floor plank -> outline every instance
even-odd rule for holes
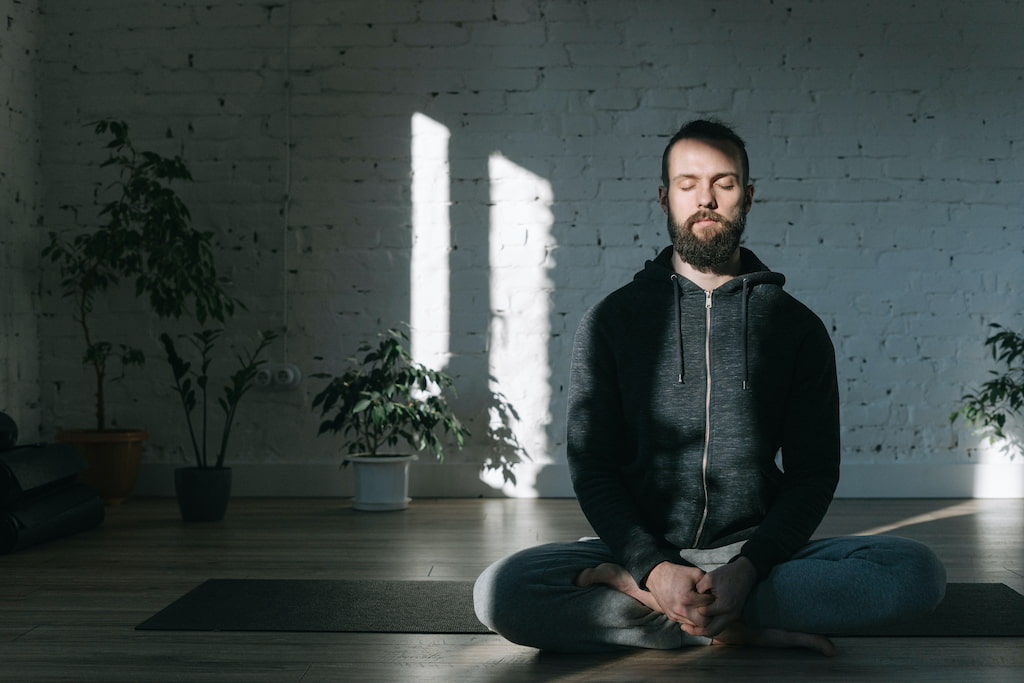
[[[0,558],[0,680],[7,681],[533,681],[753,680],[1018,681],[1024,673],[1024,638],[839,638],[840,656],[829,660],[807,652],[710,647],[670,652],[643,651],[603,656],[555,655],[513,645],[494,635],[138,632],[133,627],[208,578],[294,578],[473,579],[490,561],[520,548],[549,541],[575,538],[592,533],[573,500],[416,500],[408,511],[385,513],[357,513],[345,499],[234,499],[223,523],[183,524],[172,499],[135,499],[109,509],[105,523],[95,530]],[[950,581],[998,581],[1024,593],[1024,500],[838,500],[819,530],[818,536],[881,532],[916,538],[932,546],[946,564]]]

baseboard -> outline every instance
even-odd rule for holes
[[[843,466],[841,479],[836,496],[842,498],[1024,498],[1024,463],[968,464],[849,464]],[[484,482],[476,465],[417,463],[412,465],[410,475],[410,496],[415,497],[501,497],[549,498],[573,497],[567,466],[563,464],[545,465],[524,464],[516,469],[517,485],[503,484],[500,476],[491,472]],[[348,497],[352,495],[352,469],[330,464],[238,464],[233,466],[233,494],[239,496],[268,497]],[[134,495],[155,496],[173,496],[173,470],[178,466],[169,464],[143,463]]]
[[[964,464],[852,464],[843,466],[839,485],[836,495],[842,498],[1024,498],[1024,462]]]

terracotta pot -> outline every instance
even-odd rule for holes
[[[122,504],[129,496],[134,488],[138,475],[142,454],[142,442],[149,436],[145,431],[129,429],[115,430],[63,430],[57,434],[57,441],[74,445],[86,461],[89,467],[79,475],[80,480],[98,489],[101,500],[107,505]]]
[[[232,472],[231,468],[212,468],[184,467],[175,469],[175,489],[180,511],[183,521],[194,522],[220,521],[224,518],[231,494]]]

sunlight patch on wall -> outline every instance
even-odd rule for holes
[[[974,473],[973,494],[975,498],[1017,498],[1024,497],[1024,464],[1021,460],[1022,441],[1011,433],[1008,440],[997,440],[991,443],[987,437],[981,440],[976,451],[978,455],[978,463],[972,467]]]
[[[552,462],[548,450],[547,427],[551,421],[549,409],[551,396],[548,348],[550,333],[550,297],[554,287],[548,273],[554,246],[552,205],[554,200],[551,184],[545,179],[512,162],[499,153],[493,153],[489,160],[490,197],[489,280],[491,308],[489,371],[496,381],[491,383],[491,390],[503,393],[519,413],[520,420],[513,428],[518,439],[535,465]],[[536,497],[535,473],[543,468],[523,467],[517,471],[518,484],[514,487],[483,475],[484,481],[511,496]]]
[[[445,125],[417,112],[412,118],[412,243],[410,277],[410,315],[411,353],[417,361],[433,369],[442,370],[448,362],[450,327],[450,275],[449,254],[451,249],[449,131]]]

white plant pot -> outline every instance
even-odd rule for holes
[[[406,509],[411,499],[408,496],[408,471],[410,462],[417,459],[417,455],[372,456],[354,455],[347,458],[354,468],[354,509],[366,511],[385,511]]]

